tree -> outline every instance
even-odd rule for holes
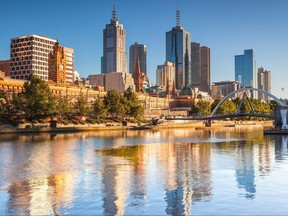
[[[98,120],[101,116],[105,115],[106,111],[106,109],[102,98],[97,98],[92,105],[92,109],[93,113]]]
[[[135,92],[133,92],[131,88],[128,88],[124,93],[124,97],[125,97],[127,102],[126,109],[126,114],[130,117],[138,118],[139,117],[143,116],[144,112],[144,108],[140,103]]]
[[[206,116],[210,114],[211,112],[211,107],[209,102],[204,100],[199,100],[197,103],[191,106],[191,110],[189,112],[190,115],[197,115]]]
[[[31,79],[25,82],[23,88],[23,92],[19,94],[19,98],[17,100],[22,103],[22,111],[25,113],[27,118],[32,121],[37,120],[51,116],[51,115],[53,111],[53,107],[55,107],[55,101],[53,97],[48,84],[43,80],[35,76],[32,76]]]
[[[122,119],[125,114],[126,108],[126,99],[123,95],[119,93],[115,90],[111,90],[110,92],[109,90],[104,98],[104,104],[107,110],[107,111],[113,118],[121,116]]]
[[[77,100],[74,104],[74,108],[77,114],[81,116],[87,116],[89,114],[90,110],[90,108],[88,102],[87,97],[81,92],[77,99]]]
[[[58,97],[56,102],[57,104],[57,105],[56,109],[60,117],[66,119],[70,117],[71,117],[72,113],[72,106],[67,96],[62,96],[64,97]]]

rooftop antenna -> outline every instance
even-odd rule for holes
[[[112,20],[117,21],[118,20],[117,16],[116,7],[116,0],[113,6],[112,16]]]
[[[176,15],[176,26],[180,26],[180,15],[179,4],[179,0],[176,0],[176,8],[177,6]]]

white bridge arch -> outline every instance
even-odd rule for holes
[[[241,88],[243,89],[239,89],[229,94],[222,99],[213,110],[211,114],[208,116],[210,117],[214,116],[218,109],[221,105],[223,103],[228,99],[234,95],[235,94],[239,92],[244,92],[246,94],[247,91],[256,91],[264,94],[272,98],[282,106],[286,106],[282,101],[275,96],[270,93],[267,92],[263,90],[255,88]],[[243,103],[244,98],[243,96],[241,103],[242,101]],[[249,102],[249,103],[251,107],[250,100]],[[238,110],[239,112],[239,108],[240,108],[239,106]]]

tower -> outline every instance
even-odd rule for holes
[[[184,86],[191,85],[191,44],[190,46],[191,41],[191,37],[190,33],[183,28],[180,24],[180,12],[178,9],[176,12],[176,26],[172,28],[172,30],[166,33],[166,60],[175,64],[175,73],[176,85],[176,89],[180,89]]]
[[[258,88],[265,91],[269,93],[271,93],[271,72],[267,70],[266,70],[262,67],[260,68],[258,68],[258,75],[257,73],[258,81]],[[269,99],[269,97],[268,96],[263,94],[264,93],[259,92],[258,95],[258,99],[268,101]]]
[[[198,88],[200,89],[201,76],[200,65],[201,63],[200,58],[201,60],[200,51],[200,43],[192,42],[191,45],[191,87],[194,88]]]
[[[141,72],[143,72],[146,76],[147,74],[147,66],[146,57],[147,49],[146,45],[140,44],[139,45],[136,41],[134,44],[130,46],[129,59],[130,59],[129,64],[129,72],[133,74],[134,70],[135,70],[136,64],[139,58],[140,68]]]
[[[57,41],[54,46],[53,48],[53,52],[49,54],[48,63],[49,71],[48,75],[48,79],[58,84],[65,85],[66,85],[66,55],[63,47]]]
[[[110,24],[107,24],[105,29],[103,31],[103,69],[102,73],[107,74],[105,73],[120,72],[127,72],[126,65],[126,51],[125,47],[126,41],[126,34],[122,24],[119,23],[116,11],[116,8],[114,4],[112,14],[112,19],[110,20]]]
[[[200,90],[206,92],[207,92],[210,94],[211,89],[210,84],[211,80],[210,67],[210,48],[206,47],[207,46],[203,46],[200,48],[201,62],[200,67],[201,73],[200,71],[201,76],[200,83]]]
[[[256,65],[254,52],[253,49],[247,49],[249,50],[244,50],[244,55],[236,55],[235,58],[235,80],[241,82],[241,86],[244,87],[256,87],[256,79],[255,70]]]
[[[141,72],[140,63],[139,58],[137,58],[137,59],[134,72],[132,78],[133,76],[135,87],[136,92],[138,92],[143,89],[143,85],[145,74]]]

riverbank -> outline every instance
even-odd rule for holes
[[[58,124],[56,128],[52,128],[47,124],[36,124],[32,126],[29,124],[22,124],[18,126],[6,125],[0,125],[0,134],[19,133],[52,133],[72,132],[91,131],[114,130],[145,130],[177,128],[186,128],[188,127],[192,129],[199,130],[222,129],[226,127],[243,128],[257,128],[265,130],[269,130],[273,125],[272,121],[259,122],[249,121],[242,122],[224,121],[214,121],[211,127],[206,127],[202,121],[194,121],[192,122],[188,120],[175,120],[161,123],[156,125],[148,124],[136,125],[138,124],[128,124],[127,126],[115,125],[96,124],[74,125],[75,124],[64,125]]]

